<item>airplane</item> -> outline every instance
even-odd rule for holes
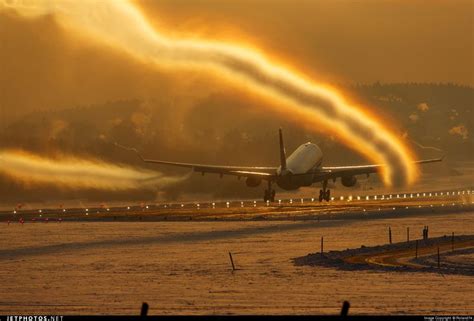
[[[373,173],[377,173],[384,165],[380,164],[330,167],[322,166],[323,154],[320,148],[314,143],[308,142],[301,145],[287,158],[284,145],[282,129],[280,127],[279,132],[280,166],[276,167],[257,167],[212,165],[174,162],[158,160],[146,159],[141,156],[135,148],[128,148],[115,143],[116,146],[133,151],[138,155],[143,162],[189,168],[204,175],[206,173],[215,173],[219,174],[221,178],[225,175],[231,175],[246,178],[246,185],[250,187],[258,187],[263,181],[267,181],[267,188],[264,193],[264,201],[275,202],[275,190],[272,188],[274,183],[284,190],[295,190],[301,187],[310,186],[315,183],[322,182],[322,187],[319,194],[319,202],[330,200],[330,191],[327,187],[330,180],[334,182],[340,177],[343,186],[348,187],[353,187],[357,182],[356,175],[369,175]],[[442,158],[414,161],[418,164],[422,164],[442,161]]]

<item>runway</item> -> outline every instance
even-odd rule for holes
[[[8,223],[21,222],[43,222],[75,220],[88,221],[186,221],[231,220],[290,220],[364,217],[375,215],[400,215],[414,213],[425,213],[461,211],[474,208],[474,188],[470,187],[453,190],[436,190],[412,193],[364,195],[347,195],[334,197],[328,202],[320,202],[315,198],[279,199],[273,203],[256,200],[241,200],[206,202],[166,203],[146,203],[115,206],[108,206],[104,204],[77,208],[16,208],[12,210],[0,212],[1,220]]]

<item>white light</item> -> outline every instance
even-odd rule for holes
[[[279,198],[278,203],[281,204],[281,199],[280,200]]]
[[[64,212],[66,212],[66,209],[61,210]]]
[[[86,207],[85,211],[88,212],[88,209]]]
[[[334,201],[336,199],[333,197],[331,197],[331,201]]]
[[[377,195],[375,195],[374,198],[374,200],[377,200]]]
[[[366,200],[369,200],[371,198],[368,196],[366,196]]]
[[[423,197],[427,196],[426,195],[426,193],[423,193]]]
[[[17,213],[15,209],[13,212],[15,215]]]
[[[396,197],[399,198],[400,198],[399,194],[398,193]]]
[[[37,212],[42,213],[42,210],[41,209]]]
[[[241,207],[244,207],[244,202],[239,202],[241,203]]]
[[[359,201],[360,200],[360,196],[357,196],[357,200]]]
[[[127,206],[127,210],[130,210],[130,206]],[[165,207],[166,207],[166,206],[165,205]]]
[[[291,200],[290,198],[290,204],[294,203],[293,202],[292,198]]]
[[[397,208],[394,207],[391,209],[395,210]]]
[[[304,203],[304,199],[302,197],[301,199],[301,203]]]
[[[149,209],[149,206],[147,204],[146,209]]]
[[[314,198],[311,198],[311,202],[314,202]]]
[[[106,211],[110,211],[109,207],[108,209],[107,207]]]
[[[268,199],[266,202],[266,206],[269,206],[269,202],[270,203]]]
[[[340,198],[341,201],[345,199],[344,198],[342,195]]]

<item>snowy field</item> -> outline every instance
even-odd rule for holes
[[[474,211],[454,214],[413,216],[396,218],[315,221],[181,222],[79,222],[10,224],[2,223],[0,238],[0,314],[138,314],[142,301],[150,304],[149,314],[338,314],[343,300],[351,301],[350,314],[474,314],[474,279],[468,276],[382,271],[344,271],[326,267],[295,266],[291,259],[319,251],[320,239],[324,235],[325,251],[384,244],[388,242],[387,229],[391,226],[393,242],[406,240],[406,228],[410,227],[411,239],[421,238],[423,226],[429,225],[430,237],[455,234],[472,234],[474,227]],[[228,251],[232,252],[237,271],[232,272]]]

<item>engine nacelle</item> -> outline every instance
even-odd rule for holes
[[[248,177],[246,180],[246,185],[250,187],[256,187],[260,185],[262,180],[260,179],[262,178],[254,177]]]
[[[341,180],[342,185],[346,187],[351,187],[357,184],[357,178],[354,176],[345,176],[347,177],[342,177]]]

